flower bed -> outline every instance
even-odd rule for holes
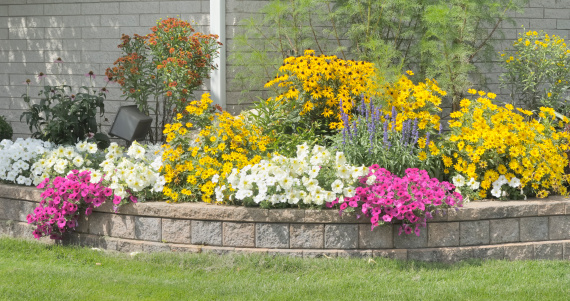
[[[427,228],[418,237],[414,235],[397,235],[399,225],[382,225],[370,231],[370,223],[353,215],[340,215],[334,210],[285,209],[266,209],[235,206],[219,206],[202,203],[169,204],[160,202],[141,203],[124,205],[115,213],[111,205],[104,205],[95,209],[92,215],[87,218],[81,216],[75,231],[65,235],[63,242],[126,252],[150,252],[161,251],[184,252],[240,252],[282,254],[307,257],[322,256],[377,256],[401,259],[451,262],[470,258],[493,259],[570,259],[570,200],[562,197],[551,197],[547,199],[503,202],[493,201],[468,203],[460,210],[450,209],[428,221]],[[32,188],[10,185],[0,185],[0,234],[16,237],[32,238],[32,232],[26,221],[26,214],[35,207],[40,198],[40,192]]]

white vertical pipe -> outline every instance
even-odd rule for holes
[[[223,45],[220,49],[219,57],[214,60],[214,64],[218,65],[218,69],[211,72],[210,85],[211,83],[211,96],[214,103],[219,105],[226,110],[226,33],[225,16],[225,0],[210,0],[210,32],[219,36],[219,40]]]

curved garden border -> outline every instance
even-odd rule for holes
[[[522,259],[547,259],[570,260],[570,199],[562,197],[551,197],[547,199],[502,202],[494,201],[469,203],[459,210],[452,209],[428,222],[427,229],[423,228],[419,237],[412,235],[398,235],[398,224],[378,227],[371,231],[369,221],[348,215],[340,216],[335,210],[267,209],[215,205],[196,203],[171,204],[160,202],[129,204],[122,207],[115,214],[109,204],[96,208],[91,216],[81,218],[77,230],[65,237],[64,242],[126,252],[147,252],[162,251],[185,252],[250,252],[309,257],[324,256],[377,256],[401,259],[450,262],[472,258],[517,260]],[[11,185],[0,185],[0,234],[15,237],[32,238],[32,228],[26,223],[26,215],[32,212],[40,198],[40,191],[34,188]]]

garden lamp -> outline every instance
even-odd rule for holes
[[[136,105],[130,105],[120,107],[109,132],[109,135],[118,137],[129,142],[129,144],[136,140],[137,141],[143,141],[151,126],[152,118],[140,112]]]

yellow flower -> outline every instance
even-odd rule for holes
[[[423,161],[427,159],[427,155],[426,152],[422,151],[418,154],[418,158]]]

